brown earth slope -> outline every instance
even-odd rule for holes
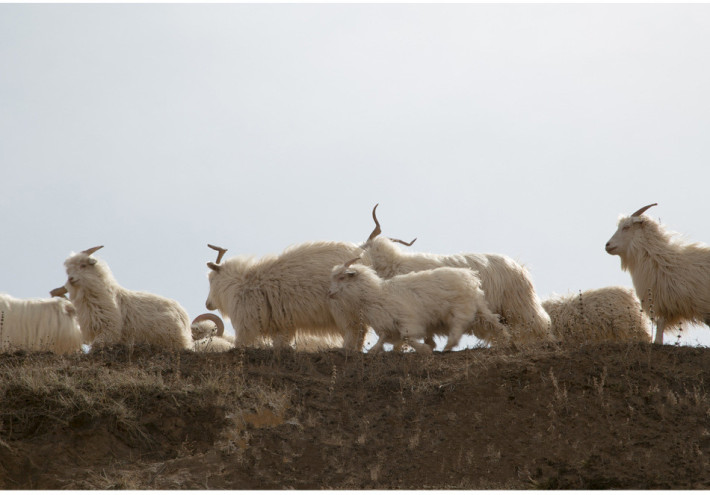
[[[22,353],[0,356],[0,489],[224,489],[335,489],[632,488],[710,488],[710,349],[636,344],[565,347],[554,345],[521,349],[477,349],[427,356],[412,353],[358,354],[330,351],[313,354],[259,349],[235,350],[222,354],[162,353],[152,349],[119,347],[72,357]]]

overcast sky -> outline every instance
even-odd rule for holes
[[[376,202],[384,234],[405,239],[417,237],[416,250],[438,253],[489,252],[505,253],[528,267],[540,296],[614,285],[632,286],[630,277],[603,247],[616,228],[617,218],[653,201],[660,205],[648,212],[692,240],[710,242],[707,200],[710,168],[710,5],[610,4],[462,4],[442,5],[224,4],[124,5],[0,4],[0,291],[22,298],[43,297],[66,280],[63,262],[70,253],[101,244],[107,246],[99,252],[123,287],[153,292],[178,300],[192,317],[206,311],[208,242],[228,247],[228,255],[277,253],[290,245],[311,240],[363,241],[373,228],[370,212]],[[710,330],[705,328],[685,340],[710,345]]]

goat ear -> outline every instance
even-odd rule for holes
[[[358,273],[357,271],[353,270],[349,270],[345,271],[345,274],[349,276],[349,277],[353,277],[357,275]]]
[[[213,262],[208,262],[207,265],[210,269],[217,272],[221,269],[220,265],[218,265]]]
[[[642,223],[644,222],[644,218],[640,216],[636,216],[638,217],[631,217],[632,223],[637,224]]]
[[[91,265],[95,265],[97,262],[98,261],[94,258],[89,258],[88,260],[88,264]]]

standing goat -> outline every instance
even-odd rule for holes
[[[279,255],[265,256],[259,259],[241,256],[231,258],[221,262],[222,256],[226,250],[215,246],[207,246],[220,251],[216,263],[208,262],[210,272],[208,276],[210,287],[206,305],[209,311],[219,310],[223,316],[230,319],[235,330],[237,346],[252,345],[265,338],[270,339],[275,347],[285,347],[303,337],[331,340],[342,340],[344,349],[361,350],[366,336],[364,331],[345,332],[351,327],[335,322],[341,313],[337,304],[331,304],[327,296],[330,283],[330,271],[334,265],[359,254],[361,250],[354,244],[339,242],[309,242],[287,248]]]
[[[44,299],[18,299],[6,294],[0,294],[0,352],[5,352],[17,350],[34,351],[48,351],[63,354],[80,351],[84,339],[76,320],[76,313],[73,305],[65,299],[60,298]]]
[[[648,320],[641,311],[641,305],[633,290],[625,287],[613,286],[587,290],[574,295],[554,296],[543,301],[542,305],[551,318],[553,335],[561,342],[576,344],[598,342],[651,342]]]
[[[619,218],[617,230],[605,246],[607,253],[620,256],[622,270],[629,272],[635,289],[645,313],[655,320],[657,326],[654,343],[662,345],[664,331],[682,323],[701,321],[710,326],[710,246],[700,243],[690,243],[675,237],[674,233],[668,231],[658,222],[642,213],[658,203],[654,203],[643,207],[629,216]]]
[[[375,228],[362,246],[365,251],[363,255],[363,263],[373,267],[380,277],[388,278],[407,273],[442,267],[468,268],[477,272],[490,310],[501,315],[503,321],[509,328],[512,341],[516,343],[526,343],[539,341],[552,340],[549,317],[542,307],[529,274],[525,268],[507,256],[498,254],[465,254],[443,255],[424,253],[408,253],[398,247],[397,243],[409,246],[414,242],[406,243],[400,240],[380,237],[381,229],[376,216],[376,204],[372,212]],[[476,336],[490,334],[493,329],[484,322],[478,320],[468,330]]]
[[[115,279],[106,263],[91,255],[103,246],[98,246],[72,255],[65,260],[65,264],[68,280],[64,288],[55,289],[52,293],[58,295],[68,292],[71,300],[75,307],[82,331],[87,335],[93,346],[117,344],[145,343],[172,350],[193,349],[193,343],[188,315],[184,309],[176,301],[160,296],[145,292],[132,291],[121,287]]]
[[[329,298],[342,300],[344,305],[354,313],[362,314],[363,320],[375,330],[380,338],[370,352],[379,352],[385,342],[392,342],[396,346],[405,341],[418,351],[430,353],[433,349],[429,341],[433,328],[445,327],[448,338],[444,351],[448,351],[455,347],[471,322],[479,316],[497,330],[499,338],[508,339],[507,329],[498,321],[498,317],[488,309],[481,283],[473,270],[445,267],[400,275],[384,280],[370,267],[359,264],[351,266],[359,257],[332,268]],[[419,343],[417,339],[425,339],[425,344]]]

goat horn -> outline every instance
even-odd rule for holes
[[[408,243],[399,239],[391,238],[389,239],[394,242],[400,243],[406,246],[410,246],[418,239],[416,238],[415,238],[411,241]]]
[[[650,204],[641,208],[635,212],[631,214],[632,217],[639,216],[645,212],[647,210],[652,207],[657,205],[659,203],[652,203],[654,204]]]
[[[208,244],[208,247],[219,252],[217,257],[216,264],[220,263],[223,256],[226,253],[227,249],[223,248],[210,244]]]
[[[68,291],[65,286],[61,286],[50,291],[50,296],[55,297],[64,297],[65,295]]]
[[[82,251],[82,253],[89,255],[93,254],[95,252],[104,247],[103,245],[99,246],[98,246],[90,248],[86,250]]]
[[[225,329],[224,324],[222,320],[218,316],[211,313],[205,313],[198,316],[193,320],[191,324],[193,325],[202,321],[208,320],[214,322],[217,326],[217,331],[216,336],[222,337]]]
[[[346,268],[350,266],[352,264],[360,259],[359,255],[358,257],[352,259],[344,263],[344,267]]]
[[[380,225],[376,216],[376,208],[377,208],[379,204],[378,202],[373,209],[372,213],[373,219],[376,225],[375,229],[373,230],[368,239],[368,241],[371,241],[381,233],[381,230]]]

